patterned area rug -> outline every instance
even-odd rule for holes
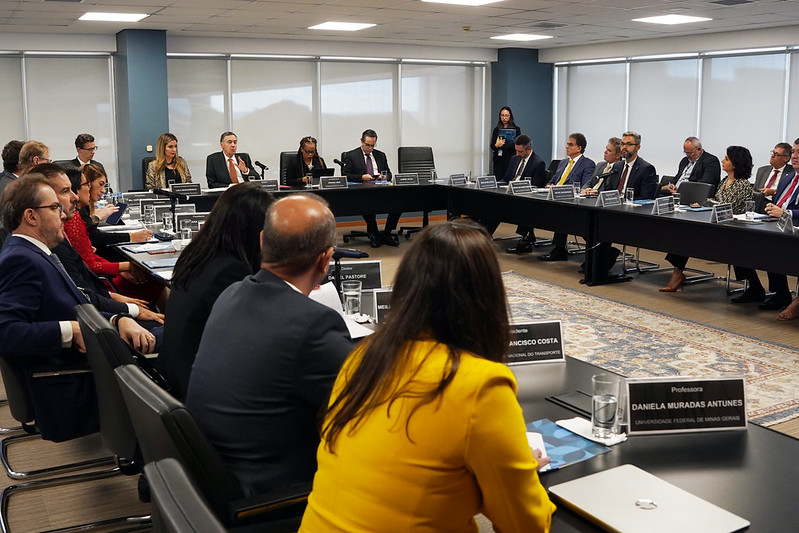
[[[742,375],[746,377],[747,410],[750,422],[767,426],[799,416],[799,351],[791,347],[772,344],[753,338],[640,308],[540,281],[512,272],[505,272],[503,276],[512,313],[516,320],[547,320],[558,319],[562,321],[566,354],[627,377]]]

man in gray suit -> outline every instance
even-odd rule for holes
[[[326,402],[338,372],[352,345],[345,322],[339,313],[308,298],[312,289],[326,277],[335,239],[335,220],[324,200],[312,194],[293,194],[274,202],[268,210],[261,239],[262,263],[260,271],[228,287],[217,299],[205,327],[189,380],[186,405],[248,496],[311,480],[316,469],[316,452],[319,442],[317,415]]]
[[[769,201],[771,201],[778,185],[783,176],[794,174],[794,168],[789,164],[791,157],[791,144],[784,143],[778,143],[770,153],[770,164],[757,168],[754,189],[763,193]]]
[[[602,183],[609,175],[612,171],[615,164],[621,160],[621,139],[618,137],[612,137],[608,139],[608,143],[605,148],[603,158],[604,162],[596,165],[595,170],[585,189],[580,194],[596,194],[601,187]],[[605,178],[600,176],[606,176]]]
[[[683,182],[698,182],[712,184],[711,196],[720,182],[721,166],[718,158],[704,150],[701,142],[697,137],[691,136],[684,141],[684,156],[679,164],[677,173],[673,181],[662,186],[660,195],[668,195],[676,193]]]

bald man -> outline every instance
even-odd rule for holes
[[[261,271],[227,288],[217,300],[206,325],[189,381],[186,404],[247,495],[258,494],[300,482],[310,482],[316,469],[316,450],[318,445],[317,414],[326,401],[342,363],[353,346],[343,318],[335,311],[307,298],[310,291],[325,278],[333,251],[335,220],[325,201],[311,194],[294,194],[280,199],[269,207],[261,236],[262,254]]]

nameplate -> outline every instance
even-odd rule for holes
[[[711,223],[719,223],[731,220],[733,220],[733,216],[732,205],[728,203],[714,205],[711,215]]]
[[[400,186],[411,185],[419,185],[419,175],[416,173],[398,173],[393,175],[393,179],[394,185]]]
[[[508,354],[508,365],[561,361],[565,361],[565,356],[563,348],[561,321],[548,321],[544,322],[516,323],[510,325],[511,339]]]
[[[509,181],[507,192],[512,195],[527,194],[532,194],[532,185],[530,180],[515,180],[510,182]]]
[[[169,199],[161,198],[155,199],[141,199],[139,202],[140,211],[143,216],[144,212],[145,205],[160,206],[166,205],[167,206],[171,206],[171,202]]]
[[[600,191],[597,201],[596,206],[602,207],[606,207],[621,206],[621,198],[617,190],[612,190],[610,191]]]
[[[673,213],[675,211],[674,198],[671,196],[666,197],[656,198],[653,207],[652,215],[660,215],[669,213]]]
[[[130,192],[122,193],[122,196],[124,203],[137,205],[141,199],[156,199],[159,197],[154,193],[148,191],[146,192]]]
[[[391,288],[386,288],[384,289],[376,289],[374,292],[374,305],[373,316],[375,319],[376,323],[380,323],[384,322],[390,308]]]
[[[777,227],[779,231],[786,233],[794,233],[794,228],[792,220],[792,211],[788,209],[785,209],[779,218],[777,222]]]
[[[566,185],[556,185],[549,187],[547,197],[547,199],[552,200],[574,200],[575,196],[574,191],[574,187],[570,184]]]
[[[157,205],[154,207],[155,219],[157,222],[161,222],[165,214],[171,212],[172,206],[170,205]],[[184,204],[180,205],[175,205],[175,214],[182,213],[192,213],[196,212],[196,206],[193,204]]]
[[[200,224],[204,222],[206,217],[210,213],[206,212],[201,212],[197,213],[176,213],[175,218],[175,232],[182,230],[181,223],[184,219],[190,221],[190,226],[193,231],[198,231],[200,228]]]
[[[747,423],[745,387],[744,378],[683,378],[665,377],[653,378],[627,379],[627,401],[626,408],[629,415],[629,434],[642,434],[671,433],[737,429],[746,429]]]
[[[279,184],[278,180],[250,180],[250,182],[257,184],[263,189],[269,192],[275,192],[279,191]]]
[[[454,174],[449,176],[449,185],[456,186],[462,186],[467,185],[468,182],[465,174]]]
[[[491,175],[487,175],[485,176],[481,176],[477,177],[477,189],[497,189],[497,182],[495,176]]]
[[[197,196],[201,195],[201,187],[200,183],[174,183],[170,185],[170,190],[175,193],[187,196]]]
[[[340,277],[341,281],[358,280],[362,281],[362,289],[378,289],[382,287],[381,264],[381,260],[363,261],[346,261],[342,260],[340,263]],[[335,281],[335,264],[332,260],[329,265],[327,276],[327,281]]]
[[[348,184],[345,176],[331,176],[329,177],[320,177],[320,189],[335,189],[348,188]]]

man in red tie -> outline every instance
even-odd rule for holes
[[[227,131],[220,136],[220,146],[222,150],[208,155],[206,162],[206,176],[209,188],[220,188],[258,178],[258,174],[253,168],[250,156],[246,153],[237,153],[237,136],[232,132]]]
[[[757,168],[754,189],[763,193],[769,201],[772,201],[774,193],[783,176],[794,174],[794,168],[790,165],[791,153],[791,145],[783,142],[777,144],[771,152],[770,164]]]
[[[747,290],[741,295],[732,299],[732,303],[743,303],[763,301],[758,307],[764,310],[782,310],[791,303],[791,295],[786,274],[768,272],[769,290],[774,294],[764,301],[765,290],[754,269],[736,267],[736,274],[739,279],[746,279],[749,285]],[[784,211],[791,212],[794,225],[799,223],[799,174],[795,174],[799,167],[799,139],[795,139],[791,154],[791,165],[794,171],[789,174],[786,170],[783,174],[774,191],[773,202],[766,205],[766,213],[772,217],[781,217]]]

